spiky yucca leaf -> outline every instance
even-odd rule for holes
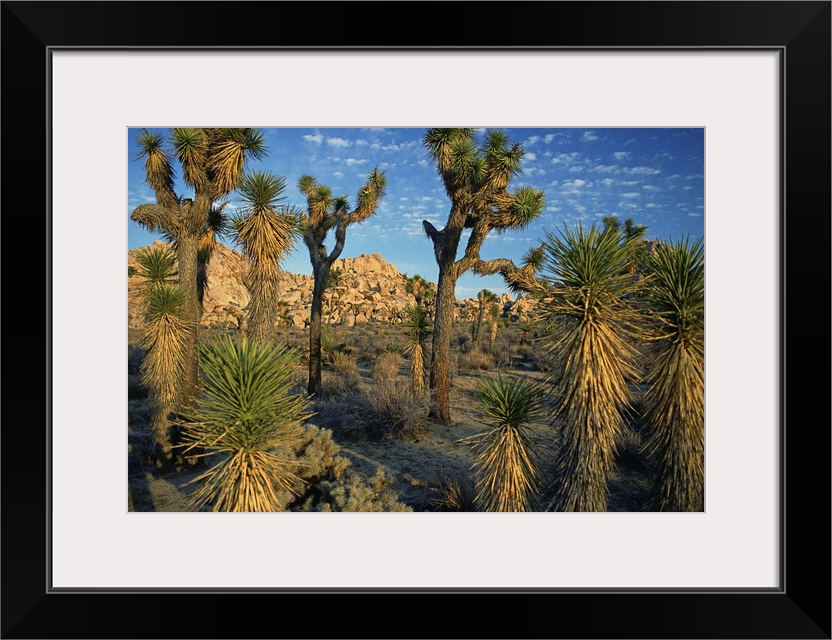
[[[555,467],[558,485],[551,507],[559,511],[605,511],[607,504],[607,478],[612,469],[618,436],[624,426],[624,414],[632,400],[627,383],[636,379],[635,362],[637,354],[632,344],[639,318],[635,310],[626,304],[625,297],[637,290],[637,284],[623,273],[628,254],[615,235],[602,232],[593,225],[588,231],[579,226],[574,232],[566,228],[560,237],[546,234],[544,271],[551,285],[559,287],[559,293],[542,304],[542,317],[554,336],[559,336],[550,348],[555,363],[550,381],[559,403],[551,416],[561,432]]]
[[[144,294],[145,307],[142,334],[142,346],[147,350],[141,366],[143,384],[147,389],[152,408],[151,420],[160,466],[170,462],[172,455],[171,424],[168,419],[180,399],[179,392],[186,368],[187,340],[189,333],[189,324],[183,317],[184,294],[177,284],[162,282],[149,287]]]
[[[174,128],[171,134],[177,156],[183,168],[183,175],[186,183],[195,188],[199,189],[205,186],[207,179],[205,167],[208,149],[207,142],[202,129],[196,128]]]
[[[265,154],[265,147],[263,135],[258,131],[251,129],[224,129],[220,139],[215,146],[208,162],[208,167],[213,175],[213,180],[219,196],[231,193],[239,185],[249,160],[253,158],[262,158]]]
[[[183,441],[187,451],[193,449],[203,450],[206,456],[220,454],[220,461],[191,482],[201,484],[191,497],[195,507],[211,505],[213,511],[275,511],[283,508],[277,497],[280,491],[294,492],[299,480],[292,470],[293,461],[282,457],[278,450],[296,444],[301,434],[301,424],[312,415],[308,411],[310,403],[306,397],[290,394],[297,353],[284,345],[251,341],[244,337],[238,344],[226,336],[200,348],[203,377],[203,390],[195,411],[183,419]]]
[[[174,281],[177,275],[176,266],[176,256],[170,246],[156,246],[152,245],[137,252],[136,259],[138,266],[137,275],[145,279],[148,286],[153,286],[164,283],[170,283]]]
[[[704,511],[704,257],[702,240],[691,242],[686,238],[678,242],[659,245],[648,263],[651,277],[648,295],[658,318],[655,331],[658,338],[644,402],[646,419],[651,428],[645,444],[645,451],[655,467],[657,486],[650,506],[662,511]]]
[[[170,160],[170,155],[164,147],[164,139],[161,134],[143,129],[137,138],[137,142],[140,149],[136,159],[145,159],[146,182],[157,192],[165,192],[172,191],[175,177],[174,170]]]
[[[478,382],[476,401],[486,418],[494,426],[470,439],[477,457],[472,467],[475,473],[476,502],[481,510],[491,512],[516,511],[533,511],[537,509],[541,484],[541,471],[540,464],[544,448],[541,442],[535,438],[530,425],[542,415],[541,398],[543,391],[539,385],[520,378],[508,380],[499,376],[495,378],[483,378]]]

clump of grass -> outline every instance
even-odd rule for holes
[[[471,512],[477,510],[476,501],[476,491],[471,477],[466,474],[457,472],[453,474],[441,468],[436,477],[430,484],[430,489],[433,495],[429,503],[434,510],[439,511]]]
[[[374,364],[371,373],[374,380],[381,382],[395,380],[398,375],[399,369],[403,359],[401,353],[391,352],[386,352],[381,354]]]

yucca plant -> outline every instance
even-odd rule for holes
[[[243,213],[232,221],[236,243],[248,260],[249,267],[245,282],[250,294],[248,309],[248,331],[252,339],[262,341],[272,338],[278,307],[280,264],[292,247],[297,233],[297,218],[284,203],[285,178],[269,172],[256,172],[244,176],[239,189],[243,204]]]
[[[531,424],[543,414],[541,399],[543,391],[539,385],[524,379],[505,379],[499,376],[495,378],[486,377],[478,380],[476,402],[492,427],[468,439],[477,455],[472,467],[475,476],[476,504],[480,510],[491,512],[510,512],[533,511],[538,508],[541,485],[541,462],[544,449],[543,445],[534,435]]]
[[[409,356],[409,370],[411,389],[418,394],[426,391],[425,376],[425,366],[424,359],[425,343],[431,332],[431,325],[429,316],[426,310],[419,304],[406,309],[406,318],[402,325],[406,337],[406,341],[403,350],[404,355]]]
[[[203,381],[202,392],[194,412],[185,416],[182,424],[185,453],[193,449],[204,451],[203,456],[218,456],[218,461],[191,482],[200,484],[191,497],[194,508],[210,506],[212,511],[278,512],[286,506],[280,496],[296,494],[300,481],[294,471],[297,461],[287,453],[302,435],[301,424],[310,417],[308,398],[291,394],[297,353],[285,345],[266,342],[249,341],[246,336],[238,343],[227,336],[200,346]]]
[[[141,270],[151,267],[162,267],[155,271],[149,268],[148,273],[154,273],[162,279],[149,285],[143,295],[145,304],[142,333],[142,346],[147,351],[141,366],[143,384],[147,390],[152,409],[151,421],[156,451],[156,466],[165,470],[172,464],[173,426],[170,419],[180,398],[181,382],[186,371],[189,328],[183,313],[184,293],[178,284],[165,281],[168,271],[163,268],[166,263],[160,251],[146,254],[147,260],[140,259]]]
[[[144,279],[145,290],[160,284],[175,282],[177,274],[176,267],[176,258],[172,248],[168,245],[151,245],[136,252],[137,269],[135,274]]]
[[[656,318],[655,330],[657,341],[652,360],[644,402],[645,415],[650,429],[645,445],[645,451],[654,465],[656,476],[656,493],[649,506],[659,511],[704,511],[704,253],[702,239],[692,242],[686,238],[673,244],[659,243],[647,263],[651,278],[647,293]]]
[[[637,290],[638,282],[629,277],[627,266],[629,247],[620,241],[618,234],[604,233],[593,224],[588,230],[579,225],[575,231],[565,228],[559,237],[546,233],[544,271],[555,295],[541,303],[543,316],[550,328],[546,335],[559,337],[551,346],[553,373],[550,379],[558,403],[551,417],[558,428],[560,440],[555,462],[556,486],[550,508],[559,511],[605,511],[607,507],[607,480],[613,466],[619,432],[624,428],[624,414],[632,400],[627,383],[636,379],[635,361],[637,353],[631,344],[639,318],[634,308],[624,298]]]

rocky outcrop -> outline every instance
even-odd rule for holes
[[[406,291],[407,278],[378,253],[337,260],[333,265],[333,273],[323,302],[324,324],[353,324],[364,322],[400,323],[404,318],[406,308],[415,304],[415,298]],[[219,243],[212,257],[207,272],[209,286],[204,297],[202,322],[204,326],[226,326],[239,327],[244,320],[249,295],[244,283],[247,263],[243,255]],[[280,278],[281,297],[278,303],[278,326],[308,327],[311,305],[313,280],[311,276],[284,272]],[[142,278],[135,274],[137,249],[128,252],[128,276],[128,309],[130,326],[137,328],[141,325],[140,290]],[[160,240],[156,245],[165,245]]]

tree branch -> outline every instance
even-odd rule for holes
[[[476,274],[482,276],[500,273],[510,289],[516,293],[522,292],[533,293],[545,292],[549,289],[535,278],[535,270],[533,265],[518,267],[509,259],[502,258],[485,261],[478,259],[474,262],[472,269]]]
[[[163,232],[172,237],[176,237],[178,229],[179,208],[166,207],[158,204],[142,204],[135,208],[131,214],[130,219],[153,232]]]

